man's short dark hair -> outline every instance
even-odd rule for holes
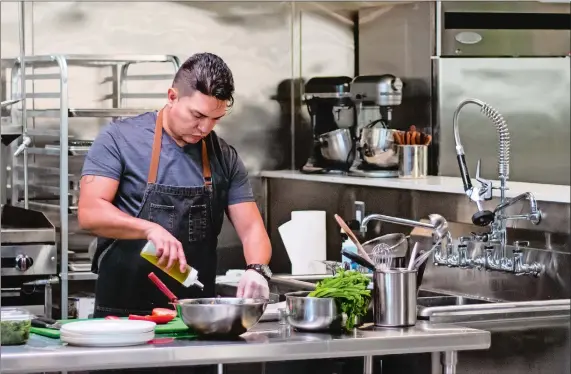
[[[232,72],[223,60],[217,55],[210,53],[199,53],[191,56],[182,64],[175,76],[171,87],[176,88],[181,97],[192,95],[196,90],[205,95],[211,96],[223,101],[228,101],[228,106],[232,106],[234,101],[233,97],[234,89],[234,84]]]

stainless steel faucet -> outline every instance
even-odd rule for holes
[[[444,238],[449,234],[447,221],[441,215],[435,214],[429,215],[430,223],[425,223],[418,221],[395,217],[378,214],[370,214],[363,219],[361,223],[360,230],[363,235],[367,233],[367,225],[370,220],[375,220],[407,226],[425,228],[433,230],[439,238]]]
[[[453,249],[453,240],[448,228],[448,223],[440,214],[433,214],[429,215],[430,223],[426,223],[407,219],[379,214],[370,214],[364,218],[361,224],[360,229],[362,235],[366,234],[368,224],[371,220],[375,220],[407,226],[425,228],[432,230],[437,239],[435,245],[438,245],[434,253],[435,264],[437,259],[440,260],[437,264],[444,264],[445,260],[447,266],[457,266],[459,256],[452,253]],[[442,239],[446,239],[446,251],[442,253]]]
[[[542,218],[542,213],[539,209],[535,198],[533,194],[529,192],[525,192],[498,205],[494,210],[494,214],[498,214],[506,208],[511,206],[522,200],[526,199],[529,201],[530,211],[528,214],[524,214],[508,216],[500,215],[500,217],[506,220],[510,220],[519,219],[528,220],[537,226],[541,222]]]
[[[523,255],[521,250],[522,242],[514,242],[515,248],[510,259],[506,253],[507,241],[506,223],[510,220],[527,220],[536,225],[541,222],[542,214],[533,195],[527,192],[510,199],[505,196],[509,174],[510,136],[506,121],[498,111],[482,101],[475,99],[467,99],[460,103],[454,112],[453,121],[453,127],[457,158],[466,195],[476,204],[478,210],[472,217],[472,222],[476,225],[489,228],[489,232],[473,234],[470,241],[486,243],[483,256],[469,259],[463,255],[459,256],[457,266],[468,267],[475,267],[514,273],[519,276],[524,274],[538,276],[543,270],[543,265],[536,262],[529,264],[523,263]],[[480,185],[474,187],[471,182],[465,158],[464,150],[460,140],[458,121],[460,110],[468,104],[474,104],[480,107],[483,114],[489,118],[497,128],[499,148],[498,153],[498,174],[500,183],[500,187],[494,187],[491,181],[480,178],[481,163],[478,161],[476,172],[476,179]],[[524,199],[529,200],[530,213],[510,216],[503,213],[506,208]],[[500,204],[492,211],[483,209],[482,202],[493,199],[492,189],[498,189],[500,193]],[[458,253],[465,253],[468,239],[462,238],[459,245]],[[451,266],[451,262],[444,258],[439,259],[435,258],[435,263]]]

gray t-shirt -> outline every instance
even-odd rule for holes
[[[108,177],[120,182],[113,204],[125,213],[135,216],[140,207],[147,182],[152,150],[152,146],[157,112],[151,112],[136,116],[115,121],[106,126],[96,138],[85,159],[81,176],[90,175]],[[162,143],[157,180],[158,184],[177,186],[201,186],[204,182],[202,173],[201,154],[201,143],[178,146],[167,133],[163,131]],[[229,172],[228,205],[255,201],[247,172],[235,149],[219,138],[223,157],[222,161]]]

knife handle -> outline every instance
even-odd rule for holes
[[[32,319],[31,324],[31,326],[39,328],[51,328],[53,324],[51,324],[41,319]]]
[[[34,319],[45,322],[45,323],[50,324],[54,324],[58,322],[57,320],[43,316],[36,316]]]

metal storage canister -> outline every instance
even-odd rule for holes
[[[398,268],[396,269],[382,270],[376,270],[374,274],[374,285],[373,306],[374,322],[376,326],[387,327],[401,327],[412,326],[416,324],[417,316],[416,304],[417,290],[417,271]]]
[[[398,145],[398,177],[403,178],[418,179],[427,177],[428,171],[428,146],[424,145]]]

